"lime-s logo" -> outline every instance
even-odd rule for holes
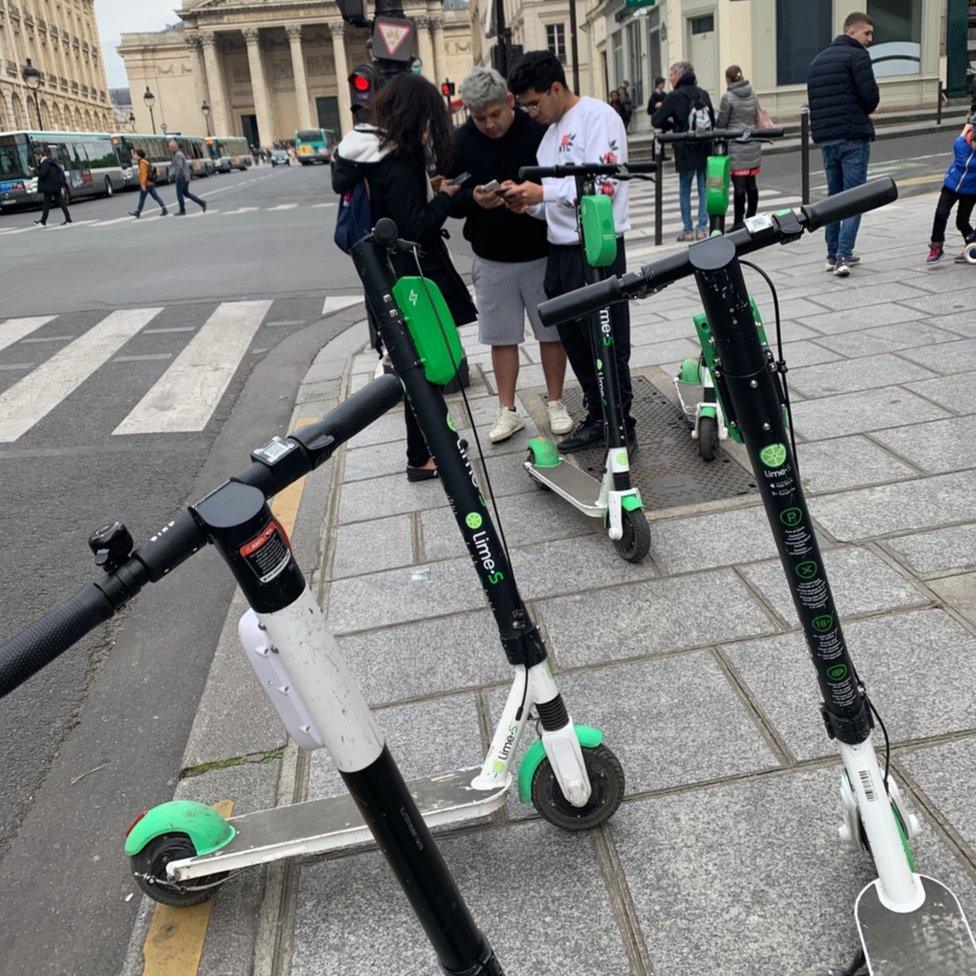
[[[446,418],[446,423],[448,427],[451,431],[456,432],[457,430],[457,426],[454,418],[452,414],[448,411]]]
[[[475,512],[473,512],[466,515],[465,522],[469,529],[475,530],[480,529],[483,523],[483,519],[481,515]]]
[[[817,573],[818,567],[815,561],[809,560],[798,564],[795,568],[796,573],[802,580],[811,580]]]
[[[608,347],[612,345],[613,339],[611,336],[605,335],[602,340],[603,347]]]
[[[760,458],[763,464],[769,468],[779,468],[785,463],[787,456],[787,450],[785,445],[781,443],[775,443],[763,448],[760,452]]]
[[[832,615],[828,614],[822,614],[812,619],[811,624],[817,632],[824,633],[832,628],[834,622]]]
[[[836,681],[842,680],[847,674],[847,667],[843,664],[836,664],[827,669],[827,674],[830,679]]]
[[[496,760],[493,764],[492,770],[496,774],[500,774],[505,772],[506,767],[504,762]]]
[[[418,302],[419,298],[419,293],[415,289],[411,289],[410,294],[409,292],[408,300],[411,305],[416,306]]]
[[[627,454],[624,452],[620,452],[616,457],[616,462],[621,465],[626,464],[627,462]]]
[[[803,517],[801,509],[794,507],[790,507],[781,512],[779,516],[781,522],[788,527],[794,527],[800,523]]]
[[[504,579],[504,574],[499,571],[495,571],[489,575],[488,580],[490,584],[496,584],[500,582]]]

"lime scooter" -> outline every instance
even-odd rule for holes
[[[876,209],[898,198],[893,180],[883,178],[843,192],[813,205],[748,219],[744,229],[696,243],[683,253],[670,255],[633,272],[554,299],[539,306],[542,322],[552,326],[613,302],[643,298],[683,278],[694,276],[713,331],[716,373],[723,378],[722,396],[734,409],[823,695],[821,711],[828,735],[836,741],[843,765],[840,780],[843,819],[838,836],[848,845],[871,854],[878,876],[862,889],[854,906],[862,947],[853,963],[835,976],[854,976],[866,965],[871,976],[968,976],[976,971],[976,942],[956,896],[942,883],[918,872],[909,839],[919,831],[918,819],[908,814],[886,761],[883,771],[872,743],[872,731],[877,712],[848,652],[784,422],[782,392],[757,332],[739,257],[775,244],[787,244],[830,223]]]
[[[702,352],[699,357],[684,359],[674,383],[683,413],[692,424],[691,435],[703,460],[712,461],[719,455],[721,443],[731,437],[742,444],[741,435],[716,388],[714,380],[714,342],[706,315],[700,312],[693,321]],[[731,174],[728,147],[731,140],[742,143],[768,142],[785,134],[782,126],[763,130],[711,130],[704,132],[666,133],[655,137],[662,143],[695,142],[712,142],[713,148],[706,165],[706,207],[710,222],[710,234],[724,233],[730,194]],[[757,304],[751,302],[752,313],[763,347],[769,346]]]
[[[602,478],[598,480],[560,454],[557,446],[543,436],[529,440],[525,469],[540,486],[551,490],[589,517],[602,520],[619,554],[629,562],[640,563],[650,551],[651,534],[638,487],[632,484],[620,392],[620,383],[612,348],[614,342],[610,309],[600,309],[586,319],[600,394],[605,436],[605,455]],[[606,180],[650,179],[659,169],[659,164],[583,164],[548,167],[521,167],[519,179],[574,178],[576,186],[577,222],[585,259],[583,268],[587,282],[602,280],[617,257],[617,239],[611,197],[600,191]]]
[[[385,413],[403,397],[394,377],[380,378],[323,418],[285,438],[277,437],[253,454],[251,465],[171,521],[137,550],[127,529],[118,522],[95,533],[89,542],[104,575],[0,646],[0,697],[7,694],[114,614],[148,584],[159,581],[208,544],[213,544],[230,568],[251,608],[241,620],[241,635],[264,686],[292,735],[304,746],[328,748],[351,795],[322,804],[301,804],[226,820],[207,805],[173,800],[139,816],[127,830],[126,846],[138,886],[156,901],[175,906],[195,905],[211,896],[236,865],[272,860],[280,854],[282,837],[306,834],[322,814],[343,815],[349,832],[362,831],[377,842],[427,935],[443,971],[450,976],[502,976],[502,970],[487,939],[478,929],[392,756],[360,690],[293,555],[288,538],[269,508],[268,499],[326,461],[342,443]],[[199,878],[189,867],[215,853],[224,853],[220,872]]]

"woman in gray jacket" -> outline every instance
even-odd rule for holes
[[[729,144],[730,165],[734,190],[734,222],[731,230],[742,228],[744,217],[751,217],[756,214],[758,206],[758,191],[756,179],[761,167],[761,145],[757,142],[741,143],[732,140]],[[751,129],[757,127],[758,101],[748,80],[744,79],[741,67],[732,64],[725,72],[727,91],[722,97],[716,123],[717,129]]]

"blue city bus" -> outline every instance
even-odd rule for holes
[[[0,207],[42,203],[43,195],[38,191],[35,171],[35,152],[44,151],[61,166],[65,173],[67,183],[66,194],[68,201],[101,195],[110,196],[127,184],[109,134],[42,131],[0,131]]]

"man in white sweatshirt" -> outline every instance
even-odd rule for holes
[[[609,104],[587,96],[579,97],[567,85],[563,66],[550,51],[527,52],[517,63],[508,81],[523,110],[548,127],[536,153],[539,166],[591,163],[627,163],[626,131],[619,115]],[[583,254],[577,226],[575,180],[567,178],[520,183],[506,182],[500,187],[507,205],[517,212],[526,212],[546,221],[550,246],[545,282],[547,296],[555,297],[585,285]],[[585,320],[575,320],[559,326],[559,333],[575,374],[583,389],[588,414],[560,445],[562,451],[570,453],[604,441],[600,393]],[[637,452],[635,421],[631,415],[632,387],[630,372],[630,317],[627,302],[612,306],[613,346],[620,386],[627,441],[631,459]],[[625,273],[626,263],[623,234],[630,229],[628,209],[628,183],[605,178],[598,182],[602,192],[612,197],[618,246],[616,260],[608,270],[613,276]]]

